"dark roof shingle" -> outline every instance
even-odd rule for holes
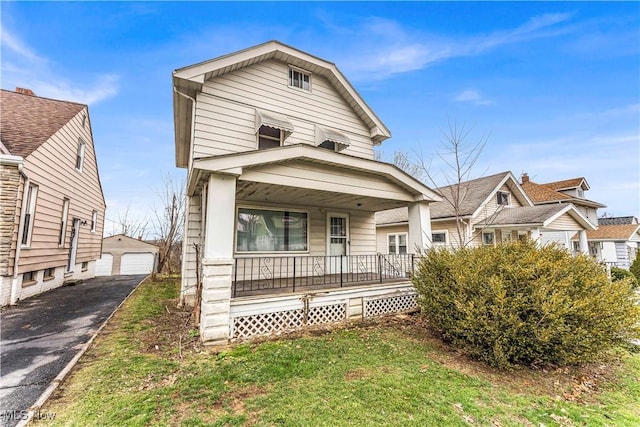
[[[12,155],[17,155],[24,158],[28,156],[73,118],[77,114],[86,107],[86,105],[67,101],[56,100],[18,93],[12,91],[0,90],[0,140]]]

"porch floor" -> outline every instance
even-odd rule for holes
[[[322,291],[385,284],[393,284],[411,281],[410,277],[385,277],[381,280],[376,274],[366,274],[364,277],[355,279],[351,278],[347,281],[340,282],[340,275],[328,275],[300,277],[292,278],[279,278],[248,281],[237,281],[233,283],[232,292],[232,298],[271,295],[299,293],[307,293],[311,291],[324,290]]]

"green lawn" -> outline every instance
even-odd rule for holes
[[[222,426],[227,425],[306,425],[310,426],[363,425],[494,425],[590,425],[640,426],[640,355],[623,355],[623,363],[608,363],[581,369],[545,371],[524,369],[509,371],[496,371],[451,352],[426,332],[414,318],[406,317],[341,327],[328,332],[317,331],[274,341],[239,345],[221,351],[198,347],[186,313],[176,310],[177,279],[144,283],[111,322],[42,412],[56,412],[55,425],[141,426],[146,425]]]

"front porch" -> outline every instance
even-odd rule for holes
[[[232,276],[232,298],[297,293],[306,293],[311,291],[405,282],[409,281],[418,258],[413,254],[394,255],[374,254],[370,255],[300,256],[235,257]]]

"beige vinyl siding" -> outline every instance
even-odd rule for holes
[[[369,129],[327,80],[319,75],[312,75],[312,93],[288,87],[288,65],[279,61],[271,60],[225,74],[205,82],[202,93],[198,95],[196,113],[194,152],[195,158],[256,149],[255,122],[255,108],[262,109],[286,115],[294,126],[294,133],[286,140],[286,144],[315,143],[315,124],[340,131],[351,139],[351,145],[343,153],[371,159],[373,155],[373,147]]]
[[[182,290],[183,294],[195,294],[196,276],[196,255],[194,245],[201,245],[201,232],[203,224],[201,222],[202,215],[201,200],[201,196],[192,196],[187,198],[187,210],[185,216],[185,238],[183,243],[184,247],[183,269],[182,271],[183,279],[182,284],[183,288]],[[200,252],[200,257],[202,257],[202,246]]]
[[[312,190],[320,189],[337,193],[363,196],[384,198],[392,200],[402,200],[411,201],[412,197],[396,185],[389,182],[380,177],[342,169],[331,169],[322,166],[292,161],[286,163],[269,165],[250,169],[244,172],[240,179],[244,181],[252,181],[307,189]]]
[[[513,207],[521,207],[522,205],[515,195],[514,195],[509,186],[505,184],[502,186],[495,192],[491,196],[483,207],[478,211],[478,215],[473,219],[474,223],[480,222],[487,218],[490,220],[493,215],[495,215],[499,208],[501,209],[505,209]],[[510,205],[507,207],[500,207],[497,203],[497,191],[499,191],[506,192],[510,194]]]
[[[580,230],[584,229],[579,223],[568,214],[565,213],[559,217],[545,227],[546,229],[563,230]]]
[[[461,246],[455,219],[450,221],[440,221],[431,223],[432,233],[446,231],[448,235],[447,236],[447,246],[453,247],[457,247]],[[463,239],[466,238],[467,229],[464,225],[461,231],[463,235]]]
[[[100,257],[104,220],[105,204],[99,180],[95,152],[89,122],[83,128],[82,123],[83,117],[88,114],[85,108],[47,141],[25,159],[24,170],[32,183],[38,186],[38,190],[31,242],[28,248],[21,248],[19,273],[53,267],[66,266],[69,254],[69,242],[74,217],[88,223],[80,226],[76,263],[94,261]],[[63,200],[66,196],[70,201],[65,241],[63,246],[58,246],[63,204]],[[78,172],[75,167],[79,136],[85,143],[84,159],[82,172]],[[21,190],[15,222],[17,230],[19,226],[23,192]],[[98,214],[96,231],[91,233],[91,220],[94,209]]]

